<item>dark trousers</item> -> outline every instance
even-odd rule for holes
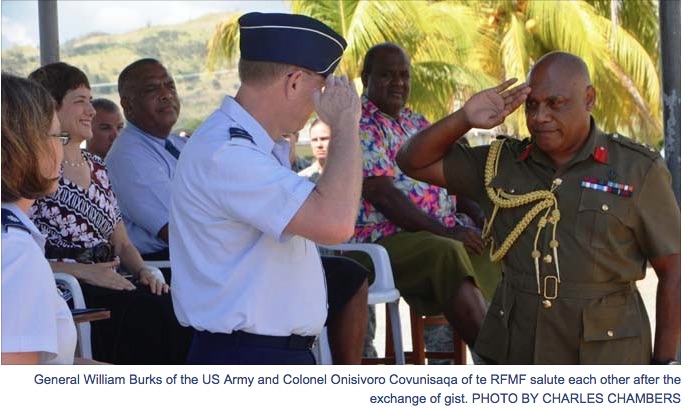
[[[195,331],[188,358],[188,364],[197,365],[315,365],[315,359],[310,349],[292,349],[252,345],[241,341],[230,334],[214,333],[203,331]]]
[[[109,309],[111,313],[110,319],[93,322],[91,336],[94,359],[115,364],[185,364],[192,337],[192,328],[182,327],[178,322],[174,313],[170,294],[152,295],[147,286],[140,285],[133,291],[107,289],[80,282],[88,307],[101,307]]]
[[[321,258],[326,280],[328,301],[328,316],[326,326],[342,310],[369,276],[369,270],[355,260],[342,256],[333,256],[323,255]]]

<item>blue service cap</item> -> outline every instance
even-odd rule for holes
[[[263,13],[253,12],[241,16],[238,20],[240,27],[240,44],[241,58],[249,60],[275,62],[289,64],[308,69],[324,76],[328,76],[334,71],[340,60],[347,44],[343,38],[328,26],[317,20],[304,15],[277,13]]]

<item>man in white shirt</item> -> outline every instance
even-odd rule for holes
[[[358,126],[360,102],[353,84],[345,78],[331,76],[346,46],[344,39],[321,22],[302,15],[249,13],[239,18],[241,59],[239,65],[241,84],[235,98],[226,97],[220,107],[195,132],[184,148],[173,179],[169,229],[174,307],[181,323],[195,328],[195,335],[188,360],[192,364],[311,364],[315,362],[310,349],[314,339],[321,332],[326,316],[326,285],[319,255],[315,243],[332,244],[345,241],[352,235],[361,188],[361,171]],[[289,143],[281,136],[301,129],[314,110],[333,129],[326,172],[315,185],[290,170]]]

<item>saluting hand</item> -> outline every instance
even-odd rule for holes
[[[330,75],[326,78],[324,90],[314,90],[313,97],[314,108],[320,119],[333,128],[358,124],[361,116],[361,103],[353,81],[348,80],[346,76],[339,77]]]
[[[472,127],[488,129],[501,124],[505,118],[522,104],[526,99],[531,90],[527,83],[521,84],[511,89],[507,89],[517,81],[517,77],[507,80],[495,87],[483,90],[471,97],[465,104],[463,108],[467,119]]]

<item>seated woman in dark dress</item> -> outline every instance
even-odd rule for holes
[[[128,238],[103,161],[79,147],[82,142],[92,137],[91,122],[95,113],[88,80],[85,74],[77,68],[64,63],[52,63],[30,73],[29,79],[42,84],[56,99],[61,130],[70,133],[70,141],[65,147],[58,189],[55,194],[38,200],[30,210],[29,215],[41,232],[47,236],[46,253],[53,270],[74,275],[80,281],[88,307],[105,307],[111,311],[111,319],[93,323],[93,359],[119,364],[179,364],[185,361],[191,338],[191,331],[180,326],[175,317],[167,284],[157,271],[148,269],[137,251]]]

